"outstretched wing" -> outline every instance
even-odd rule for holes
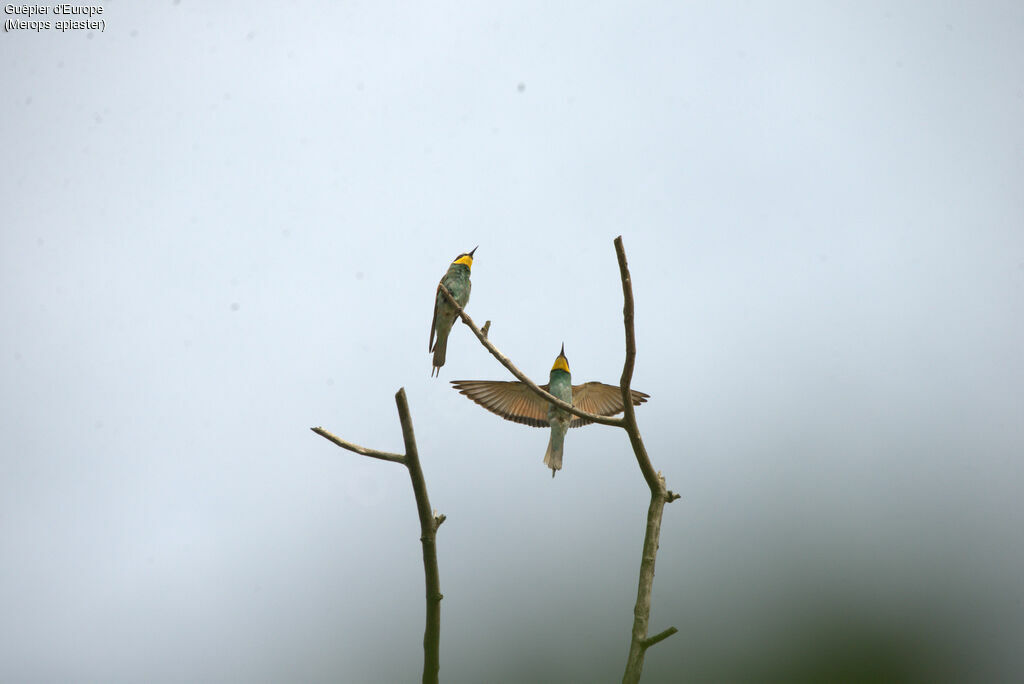
[[[585,412],[605,416],[611,416],[623,411],[624,407],[620,388],[598,382],[588,382],[583,384],[573,386],[573,403],[575,407]],[[647,401],[650,395],[631,389],[631,397],[633,405],[639,405]],[[575,416],[568,426],[577,427],[593,423],[589,420]]]
[[[486,409],[507,420],[535,427],[550,427],[547,417],[548,403],[537,396],[523,383],[515,381],[480,381],[456,380],[450,382],[459,392]],[[548,392],[548,385],[544,384],[541,388]]]

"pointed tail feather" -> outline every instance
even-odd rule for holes
[[[439,374],[439,369],[444,366],[446,359],[446,351],[448,335],[447,331],[439,330],[433,352],[433,363],[432,376]]]
[[[565,431],[554,425],[551,430],[551,434],[546,452],[543,463],[552,469],[552,478],[562,466],[562,460]]]

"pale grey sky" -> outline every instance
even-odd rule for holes
[[[438,536],[443,605],[441,678],[451,681],[617,681],[627,653],[647,494],[623,433],[596,425],[570,433],[557,479],[542,466],[546,433],[499,420],[449,389],[449,379],[509,378],[461,325],[453,333],[441,379],[431,379],[427,345],[434,286],[452,258],[478,244],[469,311],[513,361],[542,382],[563,340],[576,380],[617,381],[622,365],[621,294],[611,239],[622,233],[634,276],[639,354],[633,386],[653,396],[637,413],[653,461],[683,498],[666,509],[651,625],[681,632],[648,653],[645,681],[813,678],[833,673],[984,679],[1024,669],[1019,647],[1024,634],[1024,426],[1024,7],[1017,3],[487,3],[106,2],[104,32],[7,32],[1,37],[0,318],[0,681],[412,681],[420,676],[423,607],[418,524],[405,469],[343,452],[308,431],[315,424],[368,447],[401,450],[393,393],[407,389],[433,506],[449,517]]]

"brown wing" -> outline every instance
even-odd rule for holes
[[[573,402],[574,406],[586,412],[604,416],[611,416],[623,411],[624,407],[620,388],[598,382],[588,382],[583,384],[573,386]],[[631,390],[632,405],[640,405],[648,399],[649,395],[635,390]],[[570,427],[579,427],[593,422],[583,418],[575,417],[570,423]]]
[[[549,427],[547,416],[548,403],[540,398],[521,382],[456,380],[450,382],[459,392],[486,409],[507,420],[535,427]],[[547,391],[549,386],[546,384],[539,387]]]

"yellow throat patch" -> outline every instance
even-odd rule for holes
[[[564,356],[560,355],[561,356],[557,357],[551,370],[562,370],[566,372],[570,372],[567,360]]]
[[[456,264],[461,264],[467,266],[467,268],[472,268],[473,258],[470,254],[464,254],[457,258],[453,263]]]

